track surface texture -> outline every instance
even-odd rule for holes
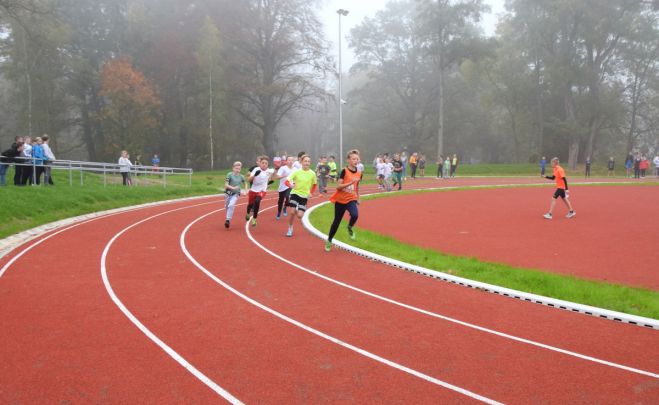
[[[659,262],[659,216],[653,206],[645,204],[636,206],[634,202],[658,201],[659,187],[637,186],[597,187],[572,187],[571,197],[577,216],[571,219],[566,219],[567,209],[558,201],[552,221],[542,218],[548,207],[554,189],[532,188],[473,190],[444,193],[427,193],[364,201],[359,227],[394,237],[403,242],[433,249],[453,255],[476,257],[483,260],[571,275],[583,278],[659,290],[659,273],[656,269]]]
[[[238,207],[230,230],[224,230],[223,197],[167,204],[103,217],[43,236],[17,249],[1,259],[0,282],[0,403],[17,404],[50,403],[315,403],[344,402],[369,403],[659,403],[659,332],[549,308],[448,284],[372,262],[339,250],[323,252],[323,242],[309,235],[297,221],[294,238],[285,238],[286,222],[274,220],[272,191],[263,203],[258,228],[244,228],[244,205]],[[493,183],[482,179],[442,181],[422,180],[407,184],[420,187]],[[573,226],[595,209],[582,202],[579,188],[576,222],[556,221],[546,226]],[[375,212],[369,212],[369,202],[360,209],[365,224]],[[542,198],[531,219],[535,221],[547,198]],[[505,180],[498,183],[528,183],[533,180]]]

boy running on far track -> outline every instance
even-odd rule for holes
[[[560,197],[566,205],[569,211],[566,218],[573,218],[576,214],[569,199],[568,183],[565,174],[564,170],[559,164],[559,159],[555,157],[551,159],[551,165],[553,169],[553,176],[544,176],[544,177],[551,180],[555,180],[557,188],[553,196],[550,207],[549,212],[543,216],[546,219],[552,219],[553,211],[557,199]]]
[[[337,165],[335,161],[335,156],[331,155],[330,154],[328,164],[330,168],[329,179],[332,183],[335,183],[337,178]]]
[[[289,204],[291,188],[285,182],[293,171],[293,163],[295,162],[295,158],[293,156],[289,156],[286,160],[284,165],[281,166],[277,172],[276,176],[280,181],[278,190],[279,194],[276,219],[279,220],[283,210],[283,215],[287,217],[287,212],[286,208]]]
[[[393,166],[393,184],[394,186],[398,185],[398,190],[402,190],[402,185],[404,173],[404,166],[399,154],[395,154],[392,162]]]
[[[337,181],[336,192],[330,197],[330,201],[335,204],[335,210],[334,219],[329,232],[328,239],[325,244],[325,251],[330,252],[333,239],[344,215],[347,209],[350,215],[350,220],[347,228],[350,238],[354,240],[356,236],[353,227],[358,220],[359,182],[361,181],[362,173],[358,171],[356,166],[359,162],[359,151],[353,150],[347,154],[347,167],[342,170]]]
[[[389,192],[392,190],[391,179],[394,167],[391,161],[391,158],[387,157],[386,157],[385,161],[384,176],[384,186],[386,191]]]
[[[242,163],[238,161],[233,164],[233,170],[226,175],[225,182],[225,199],[226,219],[224,224],[225,228],[229,228],[231,219],[232,219],[236,203],[241,193],[241,186],[246,185],[246,179],[240,172],[242,167]]]
[[[251,225],[252,227],[256,227],[259,210],[261,201],[265,196],[269,181],[274,172],[274,169],[268,169],[269,159],[267,156],[259,156],[259,166],[253,169],[249,176],[248,181],[252,184],[248,193],[248,203],[246,217],[246,221],[252,218]]]
[[[378,190],[383,190],[385,187],[384,182],[385,176],[386,164],[382,158],[378,156],[377,161],[377,162],[375,166],[376,172],[376,176],[378,184]]]
[[[330,167],[327,163],[327,157],[322,155],[319,164],[317,165],[316,172],[318,179],[318,185],[320,193],[325,194],[327,193],[327,185],[330,171]]]
[[[295,209],[294,213],[290,215],[288,230],[285,236],[293,237],[293,224],[296,216],[301,219],[306,211],[308,199],[315,191],[317,184],[317,180],[316,173],[310,169],[311,159],[308,155],[304,155],[299,159],[302,168],[293,172],[286,181],[286,185],[292,189],[289,206]]]

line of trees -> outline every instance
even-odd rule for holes
[[[113,161],[121,149],[129,149],[133,155],[158,153],[167,164],[200,168],[227,167],[233,159],[251,159],[258,153],[296,152],[301,148],[314,153],[338,153],[336,73],[316,12],[316,0],[0,0],[0,141],[4,144],[16,135],[53,133],[58,155]],[[368,154],[404,149],[423,152],[429,157],[457,153],[466,161],[507,162],[535,161],[542,155],[567,157],[571,166],[588,157],[620,156],[632,150],[655,154],[659,147],[659,0],[508,0],[494,37],[486,37],[477,25],[486,8],[480,0],[396,0],[352,30],[348,40],[359,60],[345,77],[344,142]]]
[[[623,156],[627,151],[657,152],[659,144],[659,2],[622,0],[511,0],[507,2],[507,12],[500,20],[495,38],[485,38],[477,24],[485,8],[480,0],[403,0],[389,3],[387,7],[352,30],[350,42],[360,61],[352,68],[354,89],[350,94],[346,133],[354,135],[361,146],[382,145],[384,151],[406,147],[411,151],[422,151],[431,156],[458,153],[468,159],[492,162],[535,162],[540,155],[556,155],[568,158],[571,167],[588,156]]]
[[[274,154],[277,146],[277,128],[283,118],[295,111],[315,104],[317,99],[328,100],[323,83],[332,68],[313,0],[215,0],[211,1],[151,0],[0,0],[0,88],[4,96],[0,99],[0,132],[4,145],[16,135],[54,134],[58,156],[79,156],[92,160],[114,160],[121,149],[128,149],[132,155],[158,153],[167,164],[200,168],[228,167],[233,159],[264,153]]]

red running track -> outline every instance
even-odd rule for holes
[[[261,245],[314,272],[309,273],[273,257],[250,240],[239,220],[229,232],[222,228],[221,198],[186,202],[128,212],[82,224],[50,238],[14,262],[0,279],[0,322],[3,326],[0,353],[0,402],[209,403],[226,401],[210,386],[214,384],[244,402],[284,403],[335,402],[435,403],[476,402],[471,393],[500,402],[613,403],[656,403],[659,399],[659,335],[654,331],[534,305],[439,282],[371,262],[340,251],[322,252],[322,242],[308,235],[298,223],[293,239],[284,238],[286,224],[274,221],[272,210],[265,210],[251,236]],[[101,275],[102,262],[107,272],[107,283],[125,308],[162,342],[207,379],[200,380],[135,327],[112,300]],[[217,283],[221,280],[264,306],[259,308]],[[407,308],[358,291],[356,287],[411,306]],[[343,286],[317,276],[323,275],[347,284]],[[18,249],[0,265],[22,250]]]
[[[659,187],[647,186],[599,186],[595,187],[571,187],[571,194],[577,216],[569,220],[565,218],[567,210],[561,201],[557,203],[553,220],[547,220],[542,217],[548,208],[554,188],[522,188],[475,190],[421,194],[364,201],[359,227],[391,236],[403,242],[434,249],[453,255],[475,257],[487,261],[571,275],[582,278],[646,288],[659,291],[659,214],[652,202],[659,201]]]

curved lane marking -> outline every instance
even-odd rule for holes
[[[220,211],[216,210],[206,214],[198,218],[189,224],[181,234],[180,239],[180,245],[183,252],[194,265],[211,279],[232,293],[251,304],[276,317],[317,336],[376,361],[399,370],[426,381],[488,404],[500,404],[499,402],[427,375],[379,356],[315,329],[283,314],[251,298],[237,290],[213,274],[197,261],[191,254],[186,247],[185,238],[189,229],[198,222]],[[274,208],[274,206],[260,211],[262,212]],[[248,221],[245,225],[246,229],[250,226]]]
[[[214,198],[216,196],[210,195],[211,196],[188,197],[177,200],[170,200],[143,204],[138,206],[118,208],[112,210],[106,214],[101,214],[93,218],[85,219],[81,221],[55,228],[56,231],[25,248],[19,253],[7,262],[0,270],[0,277],[2,277],[9,268],[21,257],[27,253],[33,248],[53,237],[64,232],[87,223],[126,213],[138,211],[144,209],[152,208],[189,200],[210,198]],[[75,221],[76,217],[68,219]],[[43,233],[47,233],[54,230],[50,230]],[[41,236],[35,236],[32,240]],[[0,256],[1,260],[4,256]]]
[[[659,374],[630,367],[563,349],[542,343],[519,337],[480,326],[439,314],[410,305],[364,290],[346,283],[336,280],[304,267],[285,258],[270,250],[257,241],[251,234],[247,227],[246,231],[251,241],[264,251],[277,259],[307,273],[340,286],[382,301],[439,319],[447,321],[483,332],[522,343],[545,349],[581,359],[654,378],[659,379]],[[271,209],[271,207],[262,210],[265,211]]]
[[[117,296],[111,286],[107,273],[106,260],[110,249],[113,244],[118,238],[131,229],[140,225],[150,220],[173,212],[209,204],[208,203],[194,205],[178,208],[154,215],[139,221],[125,228],[114,236],[108,243],[104,249],[101,259],[101,275],[106,289],[113,302],[130,321],[151,340],[177,362],[199,380],[229,402],[233,404],[242,404],[242,402],[217,384],[186,360],[152,332],[134,316]],[[213,212],[224,210],[222,209]]]

